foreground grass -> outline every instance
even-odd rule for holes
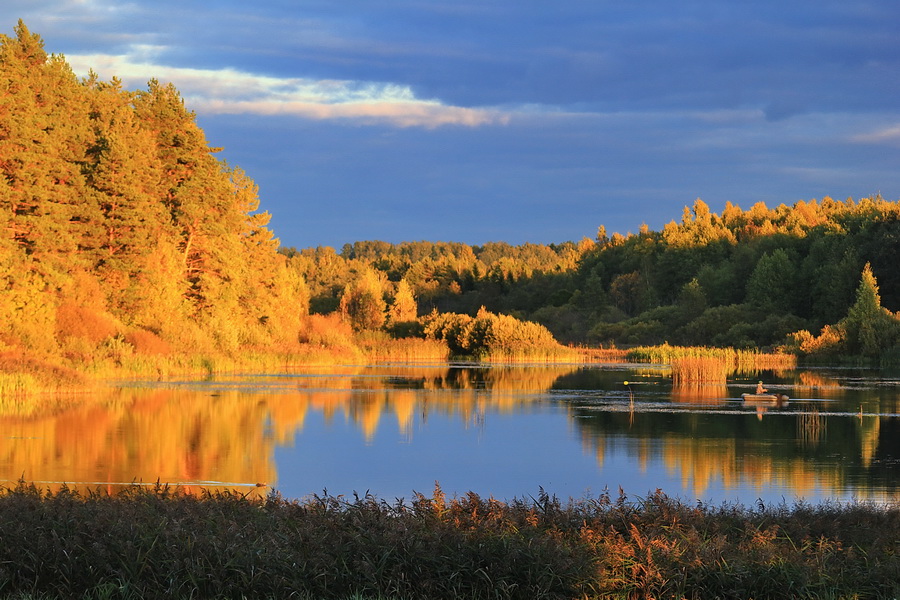
[[[658,493],[634,502],[606,497],[563,503],[542,493],[537,498],[504,503],[471,494],[447,500],[437,486],[431,499],[417,493],[410,502],[389,503],[370,497],[316,497],[289,502],[274,494],[263,500],[230,493],[193,497],[165,487],[132,489],[119,495],[44,492],[23,483],[0,494],[0,598],[297,598],[383,599],[531,598],[888,598],[900,595],[900,508],[863,505],[689,506]]]

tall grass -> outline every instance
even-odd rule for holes
[[[637,362],[643,362],[674,365],[679,361],[689,361],[685,364],[700,365],[700,360],[721,361],[727,366],[729,373],[751,373],[763,370],[773,370],[778,371],[794,369],[797,363],[796,355],[781,353],[765,353],[760,351],[729,348],[705,347],[687,347],[664,344],[657,346],[646,346],[633,348],[627,352],[628,359]]]
[[[624,349],[614,348],[602,348],[575,346],[573,350],[577,351],[585,362],[617,363],[626,362],[628,359],[628,351]]]
[[[723,359],[714,357],[683,357],[672,359],[671,364],[673,384],[677,386],[689,383],[712,383],[723,384],[727,381],[727,377],[732,370],[732,366]]]
[[[540,490],[537,497],[503,502],[472,493],[448,499],[438,485],[430,497],[414,493],[410,501],[385,502],[370,496],[346,498],[324,495],[291,502],[273,493],[264,499],[224,492],[193,497],[164,487],[132,488],[119,495],[80,494],[64,489],[51,494],[22,483],[0,493],[0,593],[1,597],[106,598],[402,598],[406,600],[474,598],[518,599],[607,598],[891,598],[900,593],[900,508],[858,504],[719,506],[680,503],[659,492],[632,501],[623,495],[562,502]]]
[[[76,393],[88,390],[91,385],[90,379],[75,370],[17,350],[7,350],[0,353],[0,397],[16,397],[24,395],[45,394],[49,393],[58,394]]]
[[[474,358],[487,363],[508,363],[525,364],[529,363],[552,364],[582,362],[582,356],[577,350],[559,345],[561,346],[553,346],[530,348],[489,348],[476,354]]]
[[[395,362],[407,361],[418,362],[428,361],[437,362],[443,362],[449,359],[450,351],[445,341],[441,340],[411,337],[395,338],[384,332],[367,332],[358,335],[357,342],[361,350],[369,360]]]

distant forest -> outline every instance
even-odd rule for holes
[[[637,234],[608,234],[602,225],[593,239],[549,245],[490,243],[482,246],[448,243],[412,242],[393,245],[382,242],[360,242],[345,245],[338,254],[330,248],[281,249],[309,284],[312,311],[335,311],[347,283],[373,270],[387,290],[404,281],[418,298],[420,309],[472,313],[481,307],[543,324],[560,340],[567,343],[632,345],[661,343],[745,347],[769,347],[789,344],[792,333],[804,330],[815,332],[844,319],[857,300],[863,269],[869,263],[879,306],[900,307],[900,204],[877,197],[857,201],[826,198],[770,208],[759,202],[746,211],[728,202],[720,216],[699,199],[685,209],[680,222],[673,221],[657,232],[642,226]]]
[[[804,354],[883,354],[899,345],[898,318],[889,309],[900,309],[900,204],[877,197],[842,201],[825,198],[769,208],[760,202],[745,210],[728,202],[720,215],[699,199],[659,232],[642,225],[636,234],[608,234],[602,225],[591,238],[551,245],[494,242],[475,246],[460,243],[359,241],[340,248],[283,248],[267,227],[269,215],[260,211],[256,185],[244,172],[219,160],[174,87],[151,80],[146,90],[126,91],[117,79],[77,78],[62,56],[46,54],[42,40],[19,21],[14,37],[0,35],[0,192],[5,234],[0,237],[0,351],[17,351],[84,364],[99,356],[238,353],[251,349],[290,352],[305,344],[328,344],[323,325],[358,335],[439,338],[453,346],[447,323],[470,332],[475,322],[521,330],[542,344],[550,334],[568,344],[629,346],[661,343],[785,349]]]

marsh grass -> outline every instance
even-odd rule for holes
[[[575,349],[559,345],[552,346],[514,349],[508,348],[490,348],[476,354],[475,358],[481,362],[501,364],[562,364],[579,363],[583,361],[582,354]]]
[[[673,359],[671,364],[673,384],[677,386],[689,383],[707,383],[724,384],[732,368],[724,359],[712,357],[686,357]]]
[[[91,380],[83,374],[73,369],[50,362],[39,357],[16,350],[7,350],[0,353],[0,398],[20,398],[27,395],[48,394],[76,394],[90,390],[92,386]]]
[[[395,338],[384,332],[367,332],[358,335],[357,344],[368,359],[374,361],[383,361],[396,362],[405,361],[422,362],[426,361],[439,362],[444,362],[448,360],[450,354],[448,345],[442,340],[412,337]]]
[[[900,508],[857,504],[723,506],[687,505],[658,492],[633,500],[607,495],[564,503],[542,491],[536,497],[503,502],[471,493],[448,499],[437,485],[431,497],[414,493],[410,501],[385,502],[369,495],[349,498],[324,495],[291,502],[272,492],[266,499],[231,493],[189,495],[166,487],[130,488],[117,496],[61,490],[51,494],[24,483],[0,493],[0,598],[318,598],[322,599],[593,598],[891,598],[900,593]]]
[[[674,377],[678,377],[680,381],[723,381],[725,377],[735,374],[750,374],[765,370],[781,372],[796,368],[797,360],[795,355],[783,353],[764,353],[759,351],[729,348],[673,346],[664,344],[659,346],[636,347],[628,351],[626,356],[630,361],[671,365]],[[725,376],[720,375],[724,364]]]
[[[616,348],[588,347],[576,346],[572,348],[582,357],[585,362],[614,363],[622,363],[628,361],[628,350]]]

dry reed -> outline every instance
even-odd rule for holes
[[[688,383],[724,384],[731,369],[729,364],[721,358],[707,357],[685,357],[683,358],[674,358],[671,363],[673,384],[679,387]]]
[[[473,598],[513,599],[614,598],[892,598],[900,594],[900,508],[860,504],[720,506],[681,503],[659,492],[637,499],[601,497],[564,503],[540,490],[536,498],[503,502],[471,493],[449,499],[437,485],[431,498],[415,492],[411,501],[383,502],[369,495],[351,498],[316,496],[297,502],[272,494],[263,499],[222,492],[192,497],[164,487],[133,488],[115,496],[99,493],[79,494],[65,488],[52,494],[23,483],[0,493],[0,593],[5,597],[75,598],[224,597],[349,599],[353,598],[440,599]]]

